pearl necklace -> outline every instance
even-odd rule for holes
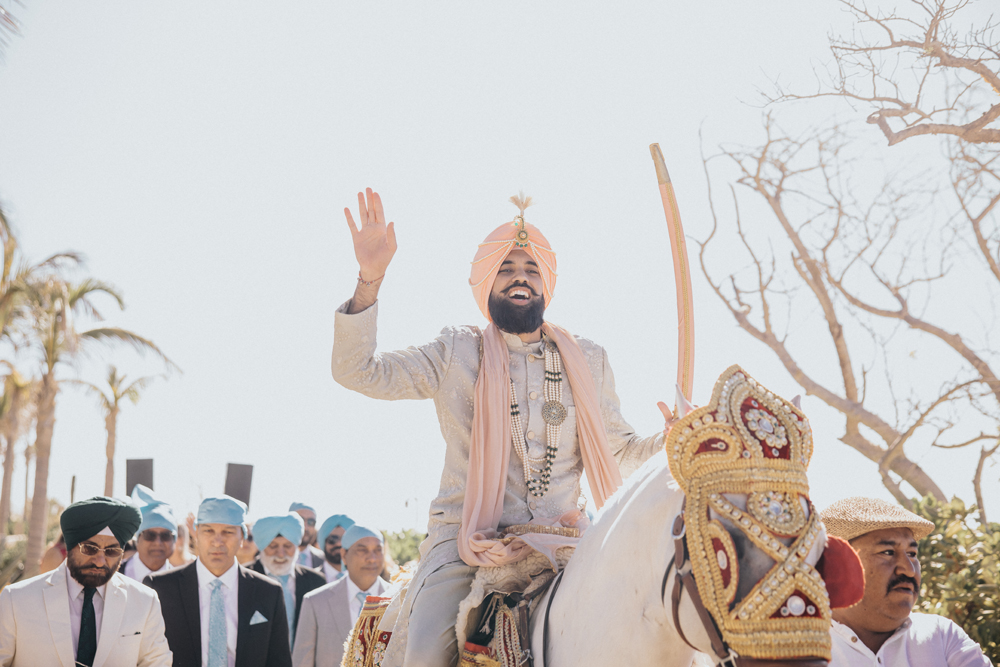
[[[545,374],[543,386],[543,396],[545,400],[542,410],[542,416],[546,424],[546,434],[547,442],[545,455],[539,459],[529,456],[513,380],[510,381],[511,406],[510,406],[512,441],[515,450],[522,463],[525,482],[530,493],[536,497],[543,497],[548,490],[551,479],[551,469],[557,453],[561,435],[562,424],[567,417],[567,409],[562,403],[562,370],[561,357],[556,347],[550,342],[545,347],[544,357],[545,363]]]

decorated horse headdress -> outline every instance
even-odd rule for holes
[[[809,421],[796,406],[765,389],[737,365],[726,370],[715,385],[710,403],[687,414],[672,427],[665,442],[671,472],[686,495],[685,522],[687,555],[700,598],[727,645],[740,656],[776,659],[830,656],[831,603],[820,572],[807,561],[823,546],[825,535],[820,518],[808,498],[806,470],[814,448]],[[734,535],[742,535],[776,563],[749,591],[737,600],[739,569]]]

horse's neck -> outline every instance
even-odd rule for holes
[[[653,457],[634,473],[601,511],[581,541],[566,570],[548,616],[549,644],[545,649],[545,667],[627,664],[631,665],[688,666],[693,652],[677,638],[669,611],[661,598],[661,584],[674,550],[669,527],[682,506],[683,495],[672,482],[664,453]],[[532,645],[542,645],[542,623],[536,623]],[[536,622],[545,615],[535,614]]]

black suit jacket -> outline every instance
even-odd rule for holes
[[[236,667],[292,667],[282,587],[276,581],[238,565],[238,617]],[[166,630],[166,637],[173,656],[173,667],[201,667],[201,628],[197,568],[197,560],[184,567],[147,576],[143,582],[155,590],[159,597]],[[249,625],[256,611],[260,613],[267,621]]]
[[[327,583],[324,575],[312,569],[295,564],[295,607],[292,628],[297,628],[298,621],[303,599],[306,594]],[[250,564],[250,569],[262,575],[267,576],[263,565],[258,557]]]

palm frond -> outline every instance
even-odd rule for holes
[[[77,284],[69,286],[68,300],[70,307],[75,309],[78,305],[82,305],[90,311],[97,313],[89,302],[88,298],[91,294],[98,293],[104,293],[115,299],[120,309],[124,309],[125,304],[121,293],[114,287],[108,283],[90,278],[88,278]]]
[[[145,390],[152,381],[158,378],[166,379],[166,375],[158,375],[154,376],[145,376],[134,381],[130,384],[121,392],[121,396],[128,399],[135,405],[141,396],[141,392]]]
[[[97,397],[100,404],[106,411],[111,410],[113,403],[100,387],[91,383],[77,379],[62,380],[62,383],[69,384],[83,388],[86,393]]]
[[[141,354],[150,351],[157,355],[170,369],[182,372],[180,368],[171,360],[152,341],[127,330],[115,327],[105,327],[92,329],[79,333],[80,338],[93,340],[104,343],[126,343]]]

